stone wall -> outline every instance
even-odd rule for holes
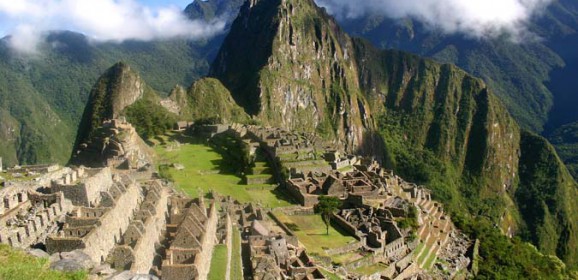
[[[181,207],[190,205],[184,200],[171,198],[171,215],[170,220],[173,228],[174,228],[175,222],[180,224],[174,229],[172,229],[174,238],[171,242],[170,247],[167,251],[167,255],[162,264],[162,277],[167,280],[206,279],[210,269],[210,264],[212,259],[213,249],[216,242],[216,233],[218,220],[218,216],[215,203],[211,203],[210,209],[207,212],[202,199],[198,205],[193,203],[189,208],[183,209]]]
[[[416,274],[420,272],[421,270],[417,264],[418,263],[412,263],[412,264],[395,277],[394,280],[398,280],[407,279]]]
[[[358,241],[357,242],[346,245],[341,247],[324,250],[326,254],[332,256],[356,251],[364,246],[364,242]]]
[[[384,260],[384,258],[380,256],[377,256],[372,254],[364,257],[358,260],[352,262],[345,265],[345,268],[349,270],[354,270],[361,267],[370,266]]]
[[[130,271],[141,274],[148,274],[151,268],[155,254],[155,244],[158,244],[161,233],[164,229],[166,224],[166,216],[168,212],[168,198],[169,196],[167,188],[161,188],[160,197],[157,202],[154,216],[148,218],[144,226],[145,231],[143,236],[138,241],[134,247],[134,253],[135,259]]]
[[[14,209],[20,209],[23,203],[28,203],[28,194],[29,188],[18,186],[14,186],[6,187],[0,190],[0,199],[2,199],[0,207],[0,218],[2,218]]]
[[[227,264],[226,271],[225,280],[230,280],[231,278],[232,263],[233,251],[236,248],[233,248],[233,230],[231,218],[229,214],[227,212],[226,217],[226,223],[225,227],[226,229],[226,233],[225,244],[227,248]]]
[[[112,176],[110,168],[104,168],[100,169],[86,169],[85,172],[89,175],[81,179],[82,175],[75,172],[79,171],[72,171],[78,175],[65,174],[61,180],[54,181],[52,182],[51,191],[54,193],[63,192],[66,198],[72,201],[73,204],[79,206],[93,207],[99,204],[101,196],[100,193],[108,190],[113,183]],[[72,177],[77,177],[79,181],[73,179]]]
[[[315,212],[314,208],[310,207],[311,208],[295,207],[285,207],[284,208],[280,208],[276,209],[279,210],[283,212],[285,214],[289,216],[296,216],[313,215],[316,213]]]
[[[126,213],[132,213],[138,207],[138,203],[142,200],[142,194],[138,185],[133,183],[127,186],[126,192],[117,200],[114,208],[112,209],[101,218],[102,225],[91,232],[85,239],[86,248],[84,250],[95,262],[99,262],[105,258],[118,240],[119,240],[130,224],[130,216]]]
[[[285,225],[274,213],[275,212],[268,212],[268,215],[273,219],[276,224],[284,230],[287,234],[287,235],[294,236],[295,236],[294,232]]]
[[[215,245],[216,237],[215,239],[216,228],[217,230],[218,215],[215,203],[212,203],[207,213],[208,219],[205,225],[205,234],[204,234],[201,242],[202,246],[202,250],[195,259],[195,263],[199,275],[198,278],[200,280],[206,280],[209,272],[212,258],[213,250]]]
[[[355,237],[359,240],[363,238],[361,236],[360,234],[354,226],[345,220],[341,217],[341,216],[333,214],[332,217],[331,221],[336,224],[340,227],[345,230],[351,235]]]

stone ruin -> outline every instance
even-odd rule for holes
[[[151,170],[139,163],[142,159],[149,165],[147,151],[141,148],[138,136],[130,136],[136,131],[124,120],[112,120],[104,123],[100,131],[113,137],[106,139],[97,137],[78,154],[77,161],[93,153],[100,153],[96,158],[97,167],[90,168],[82,166],[55,170],[47,166],[34,166],[34,171],[40,173],[38,178],[28,181],[10,181],[0,192],[2,203],[0,210],[0,242],[23,249],[37,246],[52,254],[57,268],[73,267],[87,270],[109,264],[109,269],[98,269],[107,272],[121,271],[135,275],[150,274],[167,279],[207,279],[213,250],[218,235],[230,241],[230,233],[221,226],[218,230],[219,221],[228,221],[227,215],[219,219],[214,202],[206,206],[203,200],[192,200],[176,194],[167,182],[153,178]],[[65,259],[71,256],[81,256],[83,260]],[[80,262],[73,265],[61,264],[65,261]],[[137,164],[132,164],[132,156],[136,156]],[[32,167],[22,167],[18,170],[32,170]],[[123,162],[129,165],[116,164]]]
[[[72,209],[72,203],[64,197],[63,193],[42,193],[33,188],[18,185],[16,186],[10,186],[0,189],[0,197],[2,200],[2,204],[0,208],[0,242],[18,248],[26,248],[43,243],[47,235],[51,233],[60,219],[62,215]]]
[[[385,209],[379,209],[371,208],[342,209],[333,217],[333,221],[349,232],[351,235],[355,236],[364,243],[366,249],[377,254],[382,254],[384,259],[394,261],[400,259],[409,253],[409,251],[405,243],[404,235],[397,225],[391,212]]]
[[[337,197],[349,204],[358,205],[370,204],[370,200],[381,201],[385,199],[388,191],[387,183],[384,178],[373,172],[365,171],[352,171],[345,174],[335,171],[329,174],[325,173],[310,173],[305,176],[288,179],[285,185],[286,190],[304,207],[311,207],[318,203],[318,196],[323,195]]]
[[[302,247],[301,249],[296,237],[289,236],[284,233],[276,233],[270,230],[259,220],[252,220],[250,227],[246,228],[248,242],[250,249],[250,255],[253,280],[282,279],[327,279],[314,263]]]
[[[108,263],[114,270],[140,274],[150,274],[167,279],[207,279],[214,246],[219,243],[231,247],[231,229],[234,223],[239,226],[251,260],[250,270],[252,279],[326,279],[290,230],[269,218],[272,214],[256,205],[232,202],[230,198],[220,201],[224,210],[219,213],[213,200],[207,202],[202,199],[191,200],[175,193],[166,182],[153,179],[146,150],[141,148],[139,138],[133,138],[134,128],[122,120],[112,120],[104,123],[102,135],[82,148],[77,159],[93,154],[100,153],[96,158],[97,166],[92,167],[54,168],[50,165],[21,167],[19,171],[38,174],[32,181],[9,181],[0,192],[2,203],[0,210],[0,242],[21,248],[38,246],[62,258],[66,255],[82,255],[95,265]],[[456,230],[440,204],[431,199],[431,192],[425,188],[404,181],[372,160],[344,155],[332,150],[320,156],[320,146],[315,138],[278,129],[234,125],[207,127],[210,134],[230,130],[243,140],[254,154],[257,149],[263,149],[270,158],[291,169],[291,178],[281,186],[308,210],[316,204],[319,195],[328,195],[340,198],[344,207],[331,219],[360,241],[342,250],[362,250],[364,254],[371,254],[371,258],[363,261],[390,263],[389,267],[381,273],[382,277],[401,279],[418,275],[424,264],[416,261],[438,257],[445,262],[432,269],[454,275],[468,266],[471,261],[465,254],[472,243]],[[408,231],[399,229],[395,221],[407,215],[408,207],[419,208],[417,240],[408,242]],[[428,246],[429,250],[415,251],[418,242]]]
[[[80,144],[78,149],[73,156],[71,160],[73,164],[89,166],[90,167],[109,167],[117,169],[130,170],[143,170],[150,167],[152,163],[153,151],[138,135],[135,128],[124,119],[105,120],[101,127],[94,131],[89,139],[84,143]]]

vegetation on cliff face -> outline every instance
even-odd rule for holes
[[[553,147],[543,138],[528,132],[523,132],[521,144],[523,148],[520,160],[520,186],[517,191],[516,196],[520,209],[526,223],[526,230],[523,236],[532,241],[542,252],[559,256],[568,264],[575,266],[578,259],[578,254],[576,250],[578,246],[578,238],[575,231],[575,224],[578,219],[578,207],[575,199],[578,195],[576,184],[571,176],[556,154]]]
[[[573,165],[576,161],[572,155],[578,152],[573,142],[564,142],[558,136],[562,127],[578,121],[578,111],[574,108],[577,101],[576,88],[578,82],[575,78],[575,74],[578,69],[578,56],[575,51],[578,47],[578,2],[570,0],[551,1],[544,11],[533,18],[527,27],[540,40],[524,37],[522,41],[513,41],[507,36],[491,39],[477,40],[460,35],[444,34],[436,31],[416,20],[411,19],[393,20],[376,13],[355,19],[351,18],[339,19],[345,30],[356,36],[362,36],[381,48],[387,49],[391,48],[403,50],[429,57],[443,63],[452,63],[483,79],[504,104],[508,110],[521,126],[536,133],[542,133],[550,139],[559,151],[561,157],[566,164]]]
[[[549,137],[550,141],[555,145],[557,151],[560,156],[565,162],[567,167],[574,178],[578,178],[578,122],[565,125],[555,130]]]
[[[137,132],[144,140],[148,140],[156,136],[163,135],[173,128],[178,119],[176,115],[168,111],[160,105],[160,98],[150,89],[145,92],[143,98],[137,101],[133,104],[127,107],[123,112],[126,117],[127,121],[131,123],[135,128]]]
[[[368,66],[366,71],[361,73],[363,84],[368,92],[378,92],[383,94],[367,97],[371,100],[385,100],[384,109],[372,108],[374,112],[381,112],[377,122],[385,144],[385,164],[406,178],[426,185],[434,191],[434,195],[444,202],[452,213],[469,213],[474,217],[482,217],[495,224],[506,234],[519,232],[521,237],[534,243],[545,254],[557,255],[571,267],[576,265],[576,241],[578,234],[574,229],[578,220],[573,202],[578,196],[576,183],[558,158],[555,151],[545,139],[521,130],[505,109],[480,80],[474,79],[455,67],[417,59],[402,53],[387,51],[382,53],[382,63],[382,71],[371,72],[379,66]],[[359,47],[358,55],[371,54],[365,58],[380,56]],[[482,239],[482,247],[488,245]]]
[[[180,107],[179,117],[183,120],[199,121],[206,120],[217,120],[222,123],[244,123],[248,121],[249,117],[242,108],[237,105],[231,96],[230,92],[223,86],[219,80],[208,78],[204,78],[194,83],[186,92],[181,88],[175,88],[168,98]]]

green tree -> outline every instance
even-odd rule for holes
[[[319,202],[316,207],[316,212],[321,215],[322,218],[326,226],[326,234],[329,235],[329,228],[331,216],[334,212],[338,210],[341,205],[341,201],[336,197],[324,196],[320,196],[319,198]]]

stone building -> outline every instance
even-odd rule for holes
[[[151,271],[152,265],[156,266],[153,272],[160,269],[160,263],[154,263],[154,260],[157,255],[156,249],[159,245],[162,238],[162,233],[165,229],[168,212],[168,200],[169,196],[168,189],[164,187],[159,180],[146,182],[143,187],[145,193],[145,197],[139,208],[132,213],[132,220],[122,237],[109,256],[109,260],[117,270],[129,270],[135,273],[147,274]]]
[[[354,209],[345,209],[341,210],[333,217],[333,221],[365,243],[366,248],[370,249],[378,254],[382,254],[385,259],[400,259],[408,253],[408,249],[405,243],[404,237],[393,218],[393,215],[387,209],[363,208],[358,208]]]
[[[131,222],[131,216],[126,214],[135,211],[143,200],[142,188],[128,176],[121,175],[112,180],[112,175],[107,174],[107,178],[99,185],[90,184],[78,185],[77,189],[86,189],[79,192],[81,196],[74,196],[76,201],[74,210],[66,218],[64,226],[55,234],[50,236],[46,241],[47,250],[51,254],[58,252],[67,252],[79,249],[83,250],[96,263],[104,262],[112,249],[121,239]],[[101,190],[97,197],[85,194],[97,193],[92,188]]]
[[[169,280],[206,279],[209,271],[213,248],[216,242],[216,234],[218,219],[217,211],[215,203],[211,203],[208,209],[204,205],[203,200],[198,201],[176,198],[171,198],[169,211],[170,215],[170,220],[167,226],[167,231],[169,235],[169,246],[166,252],[166,256],[162,263],[162,278]]]
[[[247,237],[250,249],[250,256],[252,272],[252,277],[254,280],[293,279],[326,279],[319,269],[315,266],[313,261],[304,250],[300,248],[297,239],[286,235],[272,232],[262,223],[258,220],[254,220],[248,230],[250,234]]]
[[[57,221],[61,219],[63,215],[72,209],[72,203],[64,197],[63,193],[46,194],[40,193],[26,186],[13,185],[0,189],[0,198],[2,198],[2,204],[0,208],[0,243],[8,244],[13,247],[23,248],[27,248],[33,245],[44,242],[45,237],[53,228]]]
[[[287,192],[293,196],[302,206],[309,207],[314,206],[318,201],[318,196],[323,195],[337,197],[345,201],[351,206],[356,207],[363,205],[372,205],[371,200],[377,201],[377,205],[387,198],[387,185],[384,178],[373,172],[366,172],[358,171],[348,172],[344,174],[340,172],[335,171],[331,173],[315,173],[311,172],[301,178],[292,178],[287,180],[286,185]]]
[[[112,172],[110,168],[88,168],[80,167],[74,169],[70,172],[66,173],[61,178],[51,182],[51,193],[61,192],[77,206],[93,207],[99,204],[100,200],[104,198],[101,193],[109,190],[114,183],[112,177]]]

